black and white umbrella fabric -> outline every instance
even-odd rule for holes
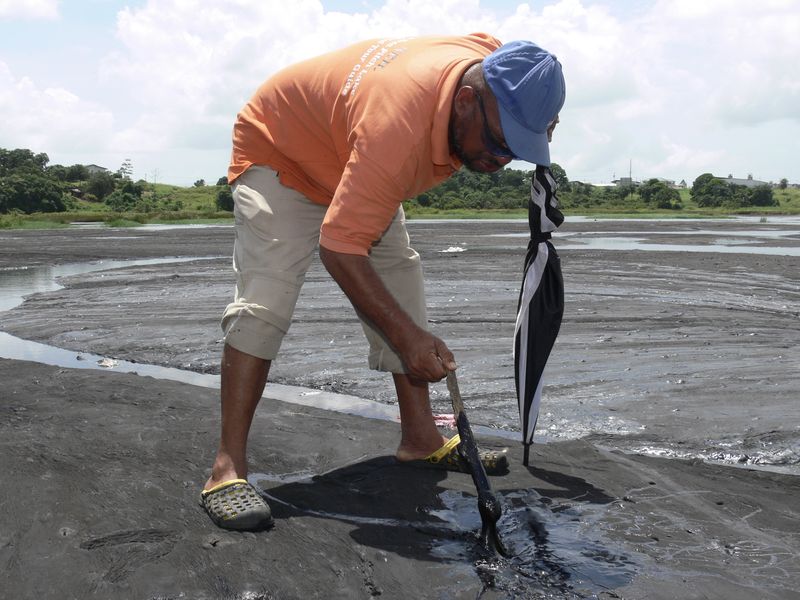
[[[559,258],[550,240],[551,234],[565,220],[558,208],[556,193],[556,183],[548,167],[537,166],[532,182],[529,204],[529,222],[531,237],[528,247],[515,327],[514,352],[515,376],[524,452],[524,465],[528,467],[529,453],[540,408],[544,369],[560,328],[564,306],[563,281]]]

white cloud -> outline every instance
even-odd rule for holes
[[[800,8],[796,0],[765,1],[754,11],[752,3],[739,0],[700,2],[693,0],[663,0],[627,19],[575,2],[563,2],[543,13],[572,11],[569,47],[563,54],[568,91],[558,145],[565,166],[571,164],[579,178],[607,180],[614,171],[626,170],[631,158],[641,177],[660,176],[690,181],[703,171],[730,171],[734,164],[764,173],[765,179],[777,179],[792,171],[796,180],[800,175],[787,157],[797,148],[788,141],[800,134],[800,72],[795,65],[800,54]],[[781,141],[769,136],[775,129],[762,124],[783,121],[787,140]],[[597,143],[585,130],[601,130],[609,134],[606,143]],[[592,9],[595,13],[590,20],[582,16]]]
[[[114,27],[97,33],[107,47],[115,34],[115,51],[98,54],[97,63],[84,65],[95,85],[72,89],[79,84],[67,79],[58,85],[37,85],[32,78],[0,69],[0,107],[17,143],[49,151],[75,144],[120,156],[139,155],[161,171],[163,180],[188,183],[200,177],[217,179],[228,159],[230,131],[236,113],[265,77],[286,65],[366,38],[436,33],[455,34],[486,30],[503,40],[530,39],[558,55],[567,78],[567,100],[552,149],[554,158],[576,179],[602,181],[627,170],[631,158],[640,177],[658,176],[689,181],[703,171],[730,172],[743,167],[769,179],[800,180],[795,160],[800,132],[800,13],[798,0],[762,0],[755,10],[750,0],[652,0],[626,12],[605,0],[554,0],[547,4],[527,2],[502,12],[486,0],[386,0],[356,13],[332,12],[317,0],[221,0],[211,3],[194,0],[148,0],[119,12]],[[23,5],[57,7],[57,3],[0,1],[0,18]],[[52,50],[44,58],[57,70],[70,71]],[[180,164],[171,157],[192,155],[193,165]]]
[[[665,136],[660,141],[660,151],[657,155],[656,162],[651,162],[645,166],[650,173],[681,173],[696,172],[700,173],[713,169],[714,165],[718,164],[724,154],[724,150],[708,150],[700,148],[691,147],[674,142]]]
[[[426,0],[390,0],[372,13],[347,14],[326,11],[317,0],[299,0],[288,5],[276,2],[248,2],[240,0],[223,0],[212,5],[182,0],[149,0],[143,7],[122,9],[117,18],[116,34],[123,47],[102,62],[100,76],[105,83],[123,90],[127,101],[135,103],[142,114],[130,123],[123,122],[112,143],[117,148],[156,152],[177,148],[214,150],[218,152],[219,165],[214,172],[222,172],[228,158],[231,128],[236,113],[265,78],[284,66],[366,38],[430,33],[438,31],[465,32],[485,29],[487,12],[480,10],[477,0],[430,2]]]
[[[56,87],[39,88],[29,77],[15,77],[6,64],[0,61],[0,114],[3,114],[3,146],[8,147],[22,147],[49,154],[60,152],[67,153],[103,149],[113,128],[113,117],[110,111],[94,103],[83,100],[68,90]]]
[[[0,0],[0,20],[7,19],[53,19],[57,18],[59,14],[58,10],[59,0]]]
[[[268,75],[287,65],[369,37],[410,35],[438,31],[465,32],[480,29],[485,15],[479,12],[477,0],[462,2],[451,0],[436,3],[420,0],[389,0],[373,14],[326,12],[318,0],[300,0],[290,3],[223,0],[209,8],[204,3],[173,0],[149,0],[142,8],[121,10],[117,22],[117,35],[125,50],[108,57],[103,66],[103,76],[109,80],[119,78],[129,85],[128,92],[143,105],[178,110],[190,118],[224,115],[227,119]]]
[[[718,0],[707,2],[665,0],[657,4],[641,25],[644,33],[659,40],[654,56],[658,61],[655,66],[666,65],[674,76],[663,79],[668,84],[678,84],[681,74],[695,90],[693,108],[726,125],[750,125],[782,118],[800,119],[800,71],[797,67],[797,59],[800,54],[800,6],[796,0],[764,0],[756,10],[751,2],[743,0]]]

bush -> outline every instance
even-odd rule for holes
[[[771,187],[767,185],[763,185],[750,189],[749,200],[749,205],[756,206],[778,206],[779,204],[778,200],[774,198],[773,191]]]
[[[81,181],[85,181],[89,179],[89,175],[88,168],[83,165],[76,164],[66,168],[66,180],[76,182]]]
[[[638,192],[643,201],[649,205],[661,209],[668,209],[670,210],[681,207],[679,192],[664,182],[654,179],[650,179],[639,188]]]
[[[47,177],[32,172],[24,175],[14,174],[4,177],[0,177],[0,213],[6,213],[16,210],[28,214],[36,212],[60,212],[66,210],[63,190],[57,182]]]
[[[230,212],[234,210],[234,203],[231,190],[228,186],[225,186],[217,192],[216,205],[217,210],[226,211]]]
[[[701,207],[719,207],[738,208],[756,206],[761,207],[778,206],[779,202],[774,197],[772,187],[764,185],[751,188],[743,185],[730,184],[708,173],[698,177],[693,184],[691,191],[692,199]]]
[[[530,190],[531,172],[505,168],[490,174],[473,172],[463,168],[436,187],[421,194],[412,199],[417,206],[441,209],[462,209],[517,208],[527,206]]]
[[[86,186],[86,191],[94,196],[99,200],[103,200],[116,189],[116,181],[113,175],[107,172],[99,172],[92,175],[89,179]]]
[[[692,198],[699,207],[717,207],[730,202],[732,194],[732,187],[715,177],[710,173],[706,173],[699,176],[693,183],[690,194]]]
[[[141,199],[134,194],[120,189],[113,192],[105,198],[105,202],[109,207],[112,210],[116,212],[124,212],[133,210]]]

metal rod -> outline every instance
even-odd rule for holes
[[[503,544],[497,531],[497,522],[501,516],[502,510],[500,503],[494,494],[484,467],[480,460],[479,452],[466,414],[456,378],[455,372],[449,371],[447,375],[447,385],[450,395],[457,427],[459,432],[460,440],[458,450],[462,456],[468,463],[474,484],[478,493],[478,507],[482,522],[481,539],[484,545],[494,549],[503,556],[511,556]]]

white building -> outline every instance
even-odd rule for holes
[[[739,185],[751,188],[762,186],[766,186],[771,185],[767,182],[753,179],[753,177],[750,173],[746,179],[736,178],[729,174],[726,178],[716,177],[718,179],[730,185]]]
[[[90,176],[99,173],[106,172],[109,170],[105,168],[94,164],[89,164],[91,165],[85,165],[86,168]]]

